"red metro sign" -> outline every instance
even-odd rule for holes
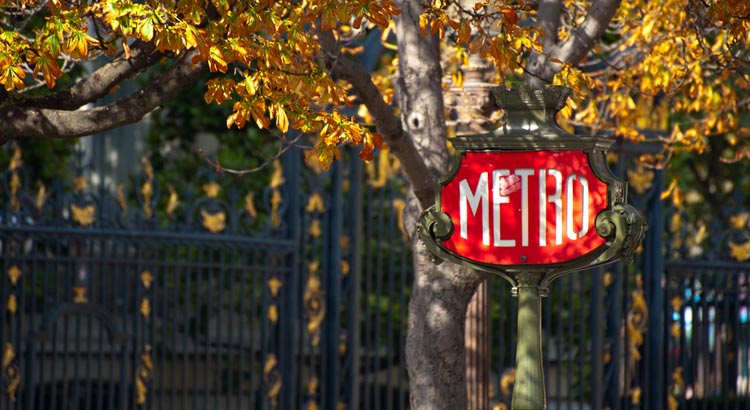
[[[627,203],[627,184],[615,176],[607,165],[606,152],[615,140],[603,137],[568,134],[554,122],[555,115],[565,104],[569,90],[559,87],[548,87],[540,89],[495,87],[493,91],[497,105],[505,111],[504,121],[499,127],[485,134],[456,136],[451,141],[456,151],[450,173],[438,183],[435,204],[424,210],[417,221],[417,233],[436,261],[445,260],[497,274],[510,281],[513,286],[532,286],[543,289],[559,275],[606,264],[616,260],[629,261],[643,238],[645,223],[642,213]]]
[[[468,260],[494,265],[526,265],[563,263],[586,255],[607,242],[595,229],[596,216],[608,207],[608,186],[592,170],[586,153],[582,151],[540,151],[502,152],[468,151],[462,156],[460,165],[450,181],[441,187],[439,202],[441,211],[450,216],[453,227],[452,235],[441,242],[444,248]]]

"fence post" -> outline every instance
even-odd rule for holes
[[[335,161],[331,167],[331,184],[330,205],[328,211],[323,263],[324,274],[323,285],[325,296],[326,314],[323,322],[322,371],[322,395],[321,406],[323,410],[336,410],[338,393],[340,385],[339,352],[340,333],[341,277],[341,267],[342,251],[340,243],[342,232],[343,218],[342,161]]]
[[[290,409],[295,407],[297,371],[295,367],[295,357],[297,353],[295,349],[299,335],[297,331],[298,327],[297,323],[302,317],[299,304],[300,296],[300,278],[303,274],[300,262],[301,249],[303,242],[301,235],[301,220],[300,215],[303,210],[301,202],[301,182],[300,178],[302,158],[300,150],[292,149],[283,156],[283,164],[285,187],[285,195],[287,199],[287,209],[286,216],[288,225],[286,232],[287,237],[293,241],[294,247],[291,257],[290,265],[283,289],[284,302],[280,308],[281,335],[280,340],[280,367],[282,374],[282,390],[286,394],[280,394],[280,409]]]
[[[349,367],[347,382],[349,409],[359,409],[360,371],[360,309],[361,287],[360,281],[362,269],[361,262],[362,250],[363,196],[362,187],[364,183],[362,161],[355,159],[351,160],[349,179],[350,190],[349,194],[350,220],[349,228],[351,241],[350,246],[350,272],[348,276],[348,288],[347,292],[349,299],[347,304],[348,346],[347,350],[350,358],[348,363]]]
[[[591,384],[592,388],[591,393],[591,404],[593,409],[604,409],[604,390],[605,386],[604,375],[604,328],[602,325],[605,321],[605,315],[603,310],[604,304],[604,298],[603,279],[604,269],[600,268],[594,270],[591,276],[593,282],[592,287],[591,310],[590,328],[592,333],[592,365]]]
[[[648,311],[647,330],[647,345],[645,369],[647,375],[653,378],[654,382],[645,384],[646,407],[650,410],[660,410],[664,409],[666,397],[665,392],[666,380],[664,368],[666,358],[664,342],[664,323],[665,307],[663,282],[664,266],[664,206],[661,200],[661,193],[664,188],[664,170],[655,170],[654,182],[648,203],[649,215],[648,222],[649,228],[644,243],[644,281]]]

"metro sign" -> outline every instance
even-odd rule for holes
[[[491,136],[453,138],[457,151],[452,169],[448,176],[439,182],[436,203],[423,212],[418,223],[418,232],[424,244],[439,258],[501,275],[517,286],[518,275],[525,273],[540,273],[544,286],[561,274],[610,263],[618,259],[628,261],[640,242],[645,228],[642,217],[636,209],[626,203],[627,185],[612,174],[606,164],[606,150],[612,140],[584,137],[531,140],[512,136],[504,140]]]
[[[606,264],[618,260],[629,261],[640,244],[646,228],[642,213],[627,203],[627,184],[615,176],[607,166],[606,153],[615,140],[599,136],[569,134],[557,125],[554,115],[564,106],[570,90],[553,86],[536,89],[521,86],[516,88],[497,87],[492,90],[498,107],[505,110],[504,122],[499,127],[485,134],[457,136],[450,140],[456,151],[449,174],[437,184],[435,204],[422,212],[417,224],[418,235],[429,251],[439,259],[498,274],[516,286],[532,286],[543,290],[559,275]]]
[[[444,248],[466,259],[492,265],[557,264],[584,256],[605,244],[606,240],[595,229],[596,216],[608,207],[608,185],[594,173],[585,151],[565,151],[540,151],[504,152],[468,151],[462,156],[460,165],[454,176],[441,188],[439,200],[441,211],[449,215],[453,226],[452,234],[441,243]]]

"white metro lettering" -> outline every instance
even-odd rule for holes
[[[460,218],[460,236],[465,239],[468,239],[468,233],[467,220],[468,216],[467,201],[471,207],[472,214],[476,216],[477,208],[482,205],[482,243],[489,246],[489,226],[488,209],[489,203],[488,192],[487,171],[480,174],[475,192],[472,194],[468,181],[465,179],[459,182]]]
[[[563,229],[568,240],[576,240],[585,236],[590,228],[589,201],[589,181],[585,176],[575,173],[564,175],[560,170],[552,168],[533,169],[529,168],[516,168],[512,174],[510,169],[495,169],[490,172],[480,172],[473,190],[471,183],[466,177],[459,182],[459,202],[460,237],[467,240],[481,227],[482,245],[487,246],[492,245],[496,247],[515,247],[518,242],[524,247],[531,246],[530,220],[538,216],[537,238],[533,238],[540,247],[548,246],[548,229],[554,229],[554,245],[563,244]],[[515,225],[508,227],[508,222],[502,219],[520,217],[520,232],[512,232]],[[580,223],[575,218],[580,211]],[[510,196],[518,190],[520,195]]]

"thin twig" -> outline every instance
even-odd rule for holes
[[[301,132],[298,136],[291,140],[286,145],[282,142],[277,153],[257,167],[246,169],[233,169],[222,166],[217,157],[216,161],[211,160],[203,149],[199,149],[199,153],[204,159],[216,172],[221,174],[225,173],[240,176],[260,171],[272,164],[276,160],[278,159],[291,148],[295,146],[303,136]]]

